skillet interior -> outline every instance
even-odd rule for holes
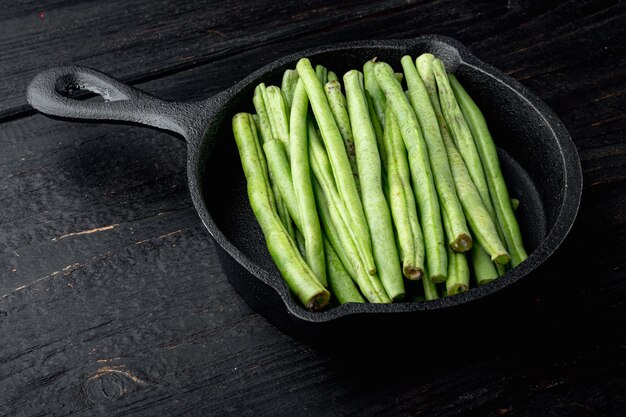
[[[458,45],[450,45],[439,38],[425,37],[414,42],[394,41],[350,44],[310,51],[284,58],[256,72],[225,93],[225,104],[211,120],[205,132],[196,165],[202,199],[211,218],[209,228],[218,242],[251,273],[277,290],[292,315],[310,322],[323,322],[354,313],[400,312],[439,309],[462,304],[491,294],[518,280],[541,264],[558,246],[571,226],[579,201],[574,197],[575,206],[565,220],[559,218],[564,205],[567,178],[565,157],[554,128],[554,123],[567,134],[553,114],[534,98],[527,99],[505,83],[490,75],[490,68],[465,56],[461,58],[457,50]],[[244,178],[231,129],[231,117],[239,111],[253,112],[252,99],[254,87],[260,82],[279,85],[285,68],[294,68],[298,58],[308,56],[314,64],[323,64],[340,75],[352,68],[361,69],[364,62],[374,57],[389,63],[397,70],[401,70],[399,63],[402,56],[408,53],[415,57],[424,52],[431,52],[443,59],[446,67],[454,72],[484,112],[501,157],[502,168],[511,196],[521,200],[518,216],[526,248],[531,256],[527,261],[491,284],[456,296],[429,302],[405,303],[390,305],[345,305],[319,313],[310,313],[292,299],[266,249],[264,239],[249,206]],[[523,88],[511,80],[516,89]]]

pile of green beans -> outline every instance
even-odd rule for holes
[[[415,59],[406,55],[400,61],[402,73],[395,72],[389,64],[372,59],[360,70],[349,70],[342,78],[322,65],[313,66],[308,58],[302,58],[293,69],[285,70],[280,87],[258,84],[252,100],[256,114],[238,113],[231,122],[246,180],[250,204],[266,240],[268,250],[291,291],[306,308],[315,311],[346,303],[385,303],[434,299],[455,295],[494,280],[527,259],[515,213],[520,200],[510,197],[500,168],[496,148],[480,109],[454,75],[447,73],[442,62],[429,53]],[[405,285],[407,280],[423,282],[419,287]]]

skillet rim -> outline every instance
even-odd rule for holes
[[[277,292],[285,305],[288,314],[298,319],[313,323],[322,323],[355,315],[386,314],[397,314],[454,308],[490,297],[521,280],[543,264],[561,245],[573,226],[580,206],[583,184],[582,169],[577,149],[568,131],[553,111],[537,96],[516,80],[479,59],[456,39],[439,35],[424,35],[411,39],[373,40],[346,42],[314,47],[282,57],[262,67],[224,91],[199,103],[203,114],[203,118],[195,118],[196,125],[189,128],[187,138],[189,145],[187,167],[188,180],[193,203],[202,222],[214,239],[228,254],[247,271]],[[550,140],[557,144],[563,163],[564,188],[562,203],[553,225],[547,235],[523,263],[491,283],[454,296],[441,298],[437,300],[388,304],[345,304],[319,312],[308,311],[294,300],[280,274],[274,274],[262,268],[227,239],[210,215],[203,198],[200,179],[201,154],[200,149],[204,144],[205,134],[212,126],[212,121],[218,114],[221,107],[243,88],[260,80],[267,72],[305,56],[313,58],[320,53],[351,49],[372,47],[394,49],[404,49],[408,53],[422,43],[455,50],[458,55],[458,66],[465,66],[483,73],[513,92],[525,101],[537,112],[551,132]]]

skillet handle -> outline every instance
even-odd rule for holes
[[[132,122],[167,130],[180,134],[187,138],[201,128],[202,120],[200,107],[194,104],[164,101],[123,83],[99,71],[79,66],[66,66],[48,69],[36,75],[27,88],[27,99],[30,105],[45,114],[67,118]],[[70,97],[71,92],[82,89],[90,91],[102,97],[105,102],[92,100],[86,101]]]

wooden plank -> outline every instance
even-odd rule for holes
[[[409,37],[425,33],[455,34],[465,41],[485,38],[544,10],[549,6],[531,4],[489,7],[490,2],[470,2],[464,7],[453,7],[454,1],[415,2],[393,1],[367,2],[359,1],[326,3],[318,0],[311,2],[246,2],[222,1],[207,6],[204,2],[196,1],[182,3],[165,1],[155,2],[117,0],[104,3],[83,2],[7,3],[0,6],[0,48],[3,52],[3,63],[0,67],[0,120],[29,110],[24,99],[24,89],[35,74],[47,67],[72,64],[88,66],[112,73],[129,82],[140,82],[205,63],[210,63],[246,50],[284,42],[291,45],[290,53],[311,45],[348,40]],[[277,56],[270,48],[269,54],[256,56],[260,60],[266,62]]]

